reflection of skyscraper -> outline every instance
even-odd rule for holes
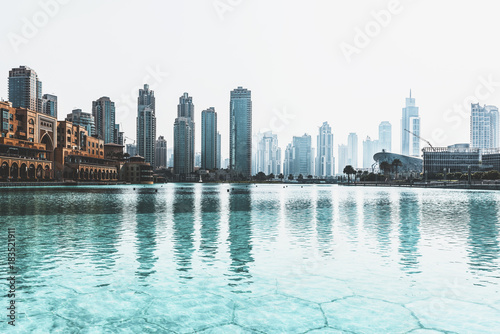
[[[145,84],[143,89],[139,89],[138,106],[138,112],[136,122],[137,150],[139,155],[145,158],[146,162],[155,165],[156,124],[155,109],[155,100],[154,91],[149,89],[149,85]]]
[[[178,271],[183,272],[180,277],[187,279],[193,278],[187,273],[192,269],[191,265],[192,257],[194,250],[194,206],[194,195],[192,186],[186,189],[182,189],[185,187],[175,187],[174,193],[173,214],[173,232],[175,255]]]
[[[347,165],[351,165],[352,167],[357,168],[358,166],[358,137],[356,133],[350,133],[348,137],[348,146],[347,144],[348,150],[347,161]]]
[[[316,206],[316,228],[318,243],[321,251],[326,254],[330,254],[332,250],[332,244],[333,236],[332,232],[333,220],[333,206],[330,192],[326,191],[319,191]]]
[[[333,152],[333,136],[330,125],[326,121],[319,129],[319,133],[317,137],[317,146],[316,169],[316,176],[322,177],[333,176],[334,172],[334,168],[335,160]]]
[[[206,192],[208,193],[203,193],[201,201],[201,213],[200,242],[200,248],[202,255],[203,261],[212,262],[216,255],[218,246],[219,230],[219,226],[221,217],[220,200],[220,194],[216,192]]]
[[[232,91],[231,90],[230,101],[230,169],[235,171],[237,173],[247,177],[251,176],[252,154],[252,110],[251,91],[240,87],[236,89]]]
[[[420,207],[416,193],[400,193],[399,210],[400,217],[399,222],[400,220],[399,228],[400,241],[399,252],[401,257],[400,262],[403,270],[412,273],[419,273],[418,268],[420,254],[418,252],[418,245],[420,238],[420,233],[419,229],[420,223]]]
[[[136,237],[137,261],[139,264],[136,274],[141,280],[156,272],[155,268],[155,264],[158,258],[155,254],[156,248],[156,226],[157,222],[156,219],[157,215],[150,213],[155,213],[158,209],[155,205],[156,196],[151,194],[143,193],[137,196],[136,215]]]
[[[416,156],[420,156],[420,140],[416,135],[420,137],[420,125],[419,108],[415,106],[415,99],[411,97],[411,89],[410,92],[410,97],[406,99],[406,106],[402,109],[401,130],[401,154],[405,155]],[[415,135],[411,135],[409,132],[405,131],[408,130],[415,134]]]

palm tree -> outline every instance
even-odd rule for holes
[[[294,178],[293,174],[289,174],[288,179],[288,180],[292,181],[290,180],[294,180]]]
[[[392,165],[395,169],[396,176],[396,180],[398,177],[398,167],[402,166],[403,165],[401,161],[398,159],[394,159],[392,163]]]
[[[303,175],[301,174],[299,174],[298,179],[298,181],[302,181],[303,179]]]
[[[278,177],[282,182],[284,178],[284,176],[281,172]]]
[[[387,171],[389,171],[391,169],[391,165],[387,162],[385,161],[381,163],[380,164],[379,168],[382,170],[384,175],[386,175]]]
[[[356,172],[354,168],[350,165],[349,165],[345,166],[345,167],[343,171],[343,173],[348,175],[348,183],[350,183],[350,175],[352,174],[356,174]]]

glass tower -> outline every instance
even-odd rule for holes
[[[145,161],[154,166],[155,162],[156,127],[155,106],[155,100],[154,91],[149,89],[149,85],[145,84],[143,89],[139,89],[138,106],[138,113],[136,121],[137,154],[145,158]]]
[[[177,117],[174,123],[174,173],[180,175],[186,176],[194,171],[194,157],[195,153],[194,146],[195,142],[194,105],[191,97],[186,92],[179,98],[179,102],[177,110]]]
[[[316,169],[316,176],[325,177],[334,175],[334,166],[335,162],[333,152],[333,134],[328,122],[324,122],[319,129],[319,133],[317,137],[317,146]]]
[[[92,108],[92,113],[94,118],[96,130],[96,134],[99,138],[104,140],[105,144],[110,143],[115,143],[114,135],[115,131],[115,104],[111,101],[109,97],[102,97],[96,101],[93,101]]]
[[[237,173],[247,177],[251,176],[252,157],[252,110],[251,91],[240,87],[230,92],[230,164],[229,168]]]
[[[401,130],[401,154],[405,155],[414,156],[420,156],[420,139],[417,137],[420,136],[420,125],[419,108],[415,106],[415,99],[411,97],[411,89],[410,92],[410,97],[406,99],[406,106],[402,109]],[[411,131],[414,135],[410,134],[407,130]]]
[[[217,124],[217,114],[214,108],[212,107],[202,112],[202,129],[201,138],[202,136],[201,145],[202,150],[201,153],[201,169],[211,170],[217,168],[218,139]]]
[[[8,88],[9,100],[16,109],[17,107],[29,109],[33,111],[41,112],[43,111],[42,102],[42,84],[34,70],[26,66],[21,66],[18,68],[14,68],[9,71]]]

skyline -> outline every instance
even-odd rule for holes
[[[437,4],[421,1],[399,1],[402,8],[369,44],[347,62],[340,48],[341,43],[353,43],[357,28],[362,29],[374,19],[371,13],[387,9],[388,1],[344,3],[340,12],[336,6],[325,1],[316,1],[307,5],[281,1],[266,3],[262,1],[242,2],[220,18],[211,1],[174,4],[151,2],[157,10],[124,0],[118,8],[112,4],[90,1],[83,4],[72,1],[60,5],[58,12],[25,43],[13,48],[10,37],[16,34],[21,37],[25,20],[32,23],[32,17],[44,9],[35,1],[9,4],[9,13],[0,25],[8,34],[1,42],[5,70],[25,64],[35,69],[43,83],[44,93],[58,95],[59,114],[63,117],[75,108],[91,113],[91,102],[102,96],[109,96],[117,105],[117,120],[128,137],[135,133],[135,124],[127,124],[128,118],[135,117],[137,90],[147,82],[157,94],[157,126],[166,130],[157,133],[172,143],[173,131],[170,125],[175,117],[177,97],[187,90],[200,110],[213,106],[219,113],[223,158],[228,157],[228,107],[229,91],[238,85],[253,90],[254,129],[270,129],[274,117],[282,149],[296,136],[305,132],[315,135],[322,123],[327,120],[332,127],[335,144],[346,144],[348,132],[356,132],[360,138],[377,138],[377,127],[372,125],[387,119],[393,126],[393,151],[399,151],[400,111],[410,88],[418,101],[420,116],[424,121],[421,135],[438,147],[468,141],[470,108],[463,107],[468,96],[475,96],[478,89],[481,104],[500,105],[498,63],[499,53],[485,32],[498,31],[498,22],[490,9],[492,1],[474,4],[447,1]],[[176,35],[169,32],[188,15],[199,24],[187,27]],[[131,48],[128,41],[141,38],[148,47],[148,53],[141,48]],[[447,20],[447,28],[442,28],[442,18],[452,4],[455,15]],[[0,97],[7,98],[7,82],[0,80]],[[147,16],[148,29],[155,34],[143,34],[145,21]],[[275,113],[291,115],[282,121]],[[352,113],[359,115],[363,122],[353,120]],[[201,124],[197,121],[195,133],[201,133]],[[195,151],[201,152],[201,144],[198,139]],[[482,51],[477,53],[472,45],[480,46]],[[444,134],[436,136],[433,132],[441,129]],[[454,111],[455,104],[462,106],[459,111]],[[297,19],[307,24],[296,25]],[[90,52],[104,48],[106,52]],[[49,52],[40,54],[41,47]],[[162,43],[154,42],[161,36]],[[446,41],[446,48],[439,47]]]

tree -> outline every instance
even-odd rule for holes
[[[495,170],[492,170],[484,173],[482,178],[488,180],[496,180],[500,179],[500,172],[499,172]]]
[[[388,162],[384,161],[379,165],[380,170],[382,170],[384,175],[386,175],[389,170],[390,172],[391,166]]]
[[[284,176],[281,172],[278,177],[282,182],[284,178]]]
[[[349,165],[345,166],[345,167],[343,171],[343,173],[348,175],[348,181],[350,184],[350,175],[352,175],[356,174],[356,172],[354,168],[350,165]]]
[[[482,172],[476,172],[472,174],[472,179],[479,180],[483,178],[484,173]]]
[[[294,180],[294,178],[293,174],[289,174],[288,179],[288,180],[292,181],[290,180]]]
[[[298,181],[303,181],[303,175],[301,174],[299,174],[298,179]]]
[[[398,167],[401,167],[403,165],[401,161],[398,159],[394,159],[392,163],[392,165],[395,169],[396,179],[398,178]]]
[[[275,176],[272,172],[270,175],[269,173],[268,179],[273,180],[271,179],[275,179]]]
[[[255,177],[257,180],[262,181],[266,180],[267,177],[265,173],[261,172],[258,172]]]
[[[308,175],[307,177],[308,179],[312,179],[314,177],[312,175]]]

